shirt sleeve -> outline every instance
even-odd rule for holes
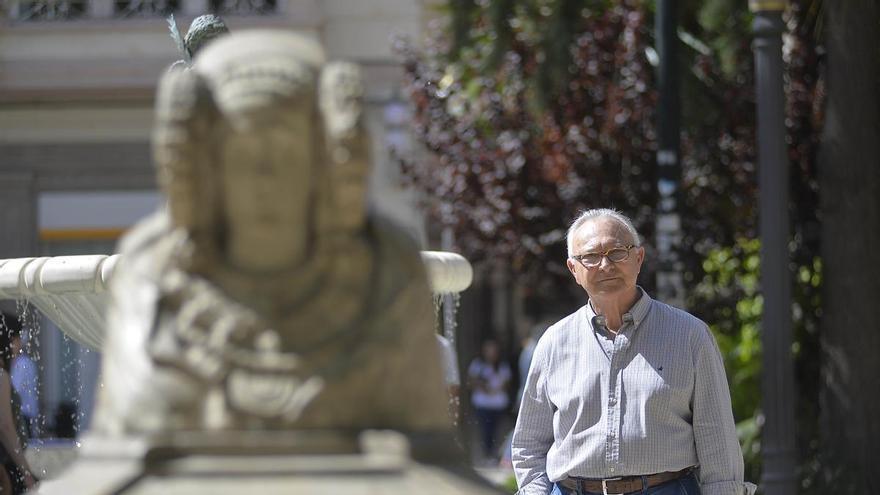
[[[549,479],[546,473],[546,456],[554,441],[553,424],[554,408],[547,395],[545,384],[546,376],[542,348],[536,350],[526,381],[524,391],[511,443],[512,463],[519,488],[518,495],[547,495],[551,491],[553,483]]]
[[[468,377],[471,379],[476,379],[480,377],[482,369],[481,362],[479,359],[474,359],[470,364],[468,368]]]
[[[505,363],[502,363],[500,370],[501,377],[503,381],[508,382],[510,381],[512,377],[512,373],[511,369],[509,365]]]
[[[24,416],[31,418],[37,416],[39,407],[37,394],[38,386],[38,372],[36,366],[32,360],[25,356],[20,356],[13,361],[11,376],[12,385],[21,398],[21,411]]]
[[[704,327],[695,345],[695,384],[693,400],[693,426],[696,449],[700,470],[700,482],[703,495],[739,495],[747,493],[748,488],[743,482],[744,463],[741,449],[736,433],[728,385],[721,355],[716,343],[708,328]]]

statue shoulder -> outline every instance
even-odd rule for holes
[[[166,211],[160,210],[143,219],[128,231],[119,242],[118,251],[121,255],[114,278],[113,286],[118,286],[124,280],[129,282],[133,279],[154,281],[158,279],[168,265],[185,253],[189,252],[188,245],[185,241],[185,233],[172,227]]]

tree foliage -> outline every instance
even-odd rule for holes
[[[493,259],[505,264],[533,287],[551,287],[556,295],[569,285],[564,268],[564,229],[581,208],[613,205],[632,216],[650,248],[653,238],[656,139],[653,52],[653,3],[636,0],[610,1],[538,0],[453,0],[447,5],[452,22],[429,37],[423,50],[402,44],[415,136],[432,154],[402,161],[406,177],[426,194],[429,214],[437,225],[453,229],[459,249],[474,261]],[[689,283],[700,281],[702,258],[713,248],[733,245],[738,237],[756,238],[756,204],[754,84],[749,13],[744,2],[729,0],[691,0],[681,5],[682,152],[685,230],[682,251]],[[807,263],[817,245],[815,157],[821,113],[822,90],[815,14],[805,11],[808,1],[791,2],[786,36],[788,121],[792,185],[792,213],[798,263]],[[651,265],[641,282],[651,285]]]
[[[498,32],[492,8],[478,9],[471,19],[470,42],[451,58],[443,57],[445,39],[436,40],[431,57],[405,50],[409,94],[414,110],[414,130],[419,139],[436,155],[436,160],[404,162],[408,178],[430,194],[430,213],[437,222],[454,230],[459,248],[474,261],[493,259],[512,267],[515,272],[540,286],[561,287],[565,282],[565,228],[581,209],[611,204],[631,214],[645,237],[652,237],[651,209],[655,201],[654,156],[655,148],[653,70],[647,59],[650,29],[647,10],[630,2],[597,10],[583,8],[565,19],[576,22],[576,35],[567,47],[571,55],[562,89],[546,92],[554,71],[546,62],[552,51],[547,47],[548,29],[561,21],[558,11],[532,8],[539,2],[517,2],[505,24],[510,32]],[[500,38],[509,40],[509,47],[501,52],[492,42]]]

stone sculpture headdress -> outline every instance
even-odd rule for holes
[[[315,130],[315,143],[301,143],[314,147],[315,161],[325,166],[317,174],[319,181],[314,192],[316,213],[315,235],[346,235],[363,227],[367,213],[366,192],[369,171],[369,139],[363,121],[363,84],[358,66],[345,62],[324,63],[321,47],[305,38],[293,37],[297,42],[264,48],[258,56],[248,55],[248,62],[240,72],[228,63],[221,66],[209,62],[194,73],[173,68],[160,81],[156,103],[157,124],[154,131],[153,152],[158,171],[159,183],[169,200],[172,225],[185,231],[203,255],[213,255],[211,246],[217,243],[217,219],[220,206],[215,196],[216,189],[195,179],[216,175],[210,168],[211,155],[216,151],[204,148],[206,142],[217,142],[212,130],[214,121],[223,113],[237,113],[248,105],[258,107],[261,99],[276,99],[272,106],[282,103],[286,96],[294,106],[300,98],[308,105],[314,105],[314,120],[321,123]],[[303,61],[297,70],[288,61],[279,64],[272,60],[272,53],[285,57],[294,51]],[[202,16],[192,23],[201,26],[210,26],[211,33],[223,32],[214,16]],[[226,44],[227,60],[234,58],[238,45],[246,45],[246,34],[236,45]],[[194,36],[192,26],[185,39],[204,40],[210,35]]]

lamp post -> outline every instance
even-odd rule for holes
[[[681,240],[681,222],[679,212],[681,169],[679,159],[680,131],[679,116],[680,110],[677,55],[677,0],[658,0],[655,17],[655,38],[659,61],[657,77],[658,83],[657,127],[658,142],[657,161],[658,168],[657,181],[658,201],[655,228],[656,242],[658,253],[657,290],[658,298],[673,306],[684,307],[684,293],[681,273],[682,269],[677,250]]]
[[[762,431],[762,449],[763,471],[761,482],[766,495],[793,495],[797,493],[797,480],[795,476],[795,433],[793,365],[792,361],[791,280],[789,265],[788,164],[785,140],[782,41],[784,0],[750,0],[749,5],[754,15],[753,27],[757,105],[757,129],[759,181],[759,217],[761,244],[761,286],[764,298],[762,324],[762,406],[765,419]]]

